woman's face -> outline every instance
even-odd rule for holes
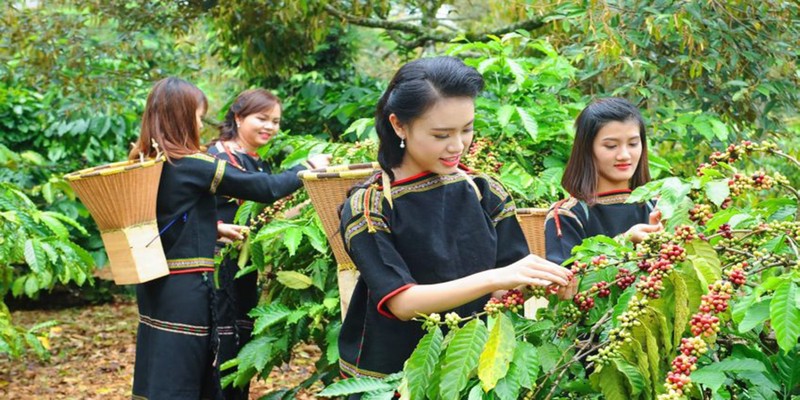
[[[201,106],[197,108],[196,113],[196,123],[198,128],[198,132],[202,130],[204,126],[202,119],[205,115],[206,111],[204,106]]]
[[[632,120],[623,122],[613,121],[606,124],[600,129],[594,140],[593,147],[594,162],[598,177],[597,189],[598,193],[614,190],[629,188],[629,182],[638,166],[642,151],[642,147],[639,123]]]
[[[469,146],[473,138],[474,106],[474,99],[468,97],[440,98],[424,114],[407,124],[401,124],[394,114],[390,115],[390,119],[397,135],[405,141],[405,152],[401,165],[395,169],[396,179],[403,179],[427,171],[439,174],[450,174],[458,171],[458,165],[464,152]]]
[[[276,105],[272,109],[254,113],[241,118],[237,116],[236,120],[238,124],[238,142],[241,147],[248,151],[253,152],[257,149],[265,144],[273,137],[277,134],[280,128],[281,116],[282,111],[280,106]]]

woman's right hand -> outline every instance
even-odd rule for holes
[[[624,235],[625,237],[633,243],[639,243],[642,241],[651,233],[662,231],[665,228],[661,222],[662,212],[656,209],[649,214],[649,224],[637,224],[630,228]]]
[[[512,289],[523,285],[538,286],[549,286],[555,284],[561,286],[568,286],[572,278],[573,274],[570,270],[553,263],[533,254],[529,255],[505,267],[497,269],[497,279],[498,289]]]

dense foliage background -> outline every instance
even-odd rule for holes
[[[375,149],[371,117],[378,97],[395,69],[403,62],[420,56],[448,54],[460,57],[483,73],[488,87],[477,103],[477,141],[472,164],[501,176],[521,206],[543,206],[563,196],[559,182],[570,147],[574,117],[592,97],[623,96],[639,104],[648,121],[651,167],[657,177],[691,177],[712,152],[743,140],[771,140],[788,154],[797,156],[800,121],[797,115],[800,77],[797,69],[800,10],[793,1],[684,2],[675,0],[559,1],[491,1],[388,0],[263,2],[254,0],[208,1],[55,0],[46,2],[14,1],[0,10],[0,212],[0,296],[36,298],[55,287],[82,285],[81,293],[96,297],[107,288],[92,278],[92,271],[107,262],[95,224],[61,178],[65,172],[123,159],[136,135],[146,95],[154,81],[169,75],[183,76],[204,90],[212,103],[207,126],[213,125],[240,90],[258,86],[271,89],[284,99],[284,134],[263,150],[264,156],[285,167],[313,152],[334,152],[339,163],[371,160]],[[257,338],[230,367],[238,365],[237,382],[266,374],[291,356],[291,348],[301,341],[317,342],[324,354],[308,383],[336,376],[336,337],[340,319],[333,261],[313,209],[307,208],[295,219],[280,218],[282,209],[305,200],[300,194],[267,210],[252,204],[241,214],[242,220],[264,213],[270,221],[249,239],[251,265],[263,273],[265,301],[255,310]],[[30,349],[47,356],[33,332],[15,327],[4,301],[0,301],[0,352],[16,357]],[[761,169],[782,173],[791,187],[800,185],[800,174],[781,159],[758,160]],[[761,198],[744,198],[742,207],[754,207]],[[796,211],[798,200],[790,197],[783,206]],[[212,139],[216,133],[209,126],[203,137]],[[797,354],[797,348],[782,348],[786,355]],[[779,215],[791,221],[791,210]],[[292,397],[291,391],[274,395]]]

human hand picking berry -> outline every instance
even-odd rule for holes
[[[218,237],[218,241],[227,244],[234,242],[232,241],[242,240],[249,231],[249,228],[246,226],[222,223],[218,223],[217,228]]]
[[[657,209],[649,214],[649,224],[637,224],[631,227],[624,235],[624,237],[634,243],[639,243],[642,241],[651,233],[659,232],[664,230],[664,226],[661,222],[662,214],[660,210]]]

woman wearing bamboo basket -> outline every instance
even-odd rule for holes
[[[196,86],[177,78],[166,78],[156,83],[149,94],[142,119],[141,135],[131,154],[131,158],[152,157],[162,154],[167,157],[160,179],[156,211],[161,240],[171,274],[136,286],[139,318],[133,388],[133,399],[183,399],[220,398],[219,379],[214,372],[214,322],[211,304],[213,295],[214,248],[217,235],[216,194],[267,203],[274,201],[296,188],[295,182],[287,182],[269,174],[244,171],[228,163],[202,153],[199,138],[201,119],[207,108],[206,97]]]
[[[241,92],[230,107],[223,122],[219,126],[220,136],[212,146],[208,148],[208,153],[245,171],[268,173],[273,173],[270,165],[260,158],[255,150],[264,145],[280,131],[282,105],[279,98],[269,91],[262,89],[252,89]],[[218,365],[234,358],[245,344],[250,340],[253,328],[253,319],[247,313],[258,304],[259,293],[258,286],[258,274],[253,272],[234,278],[239,269],[235,259],[225,258],[221,263],[218,274],[219,278],[219,286],[215,297],[219,339]],[[330,159],[329,155],[318,154],[310,157],[305,163],[278,174],[273,175],[287,191],[277,195],[282,198],[289,195],[301,187],[302,183],[296,173],[306,168],[322,168],[328,166]],[[220,229],[236,229],[234,218],[242,200],[227,196],[217,196],[217,216]],[[229,386],[224,389],[224,399],[248,399],[249,385],[239,388]]]
[[[399,371],[424,333],[420,322],[411,320],[420,313],[455,311],[464,316],[481,311],[492,294],[524,285],[568,285],[572,272],[531,254],[515,216],[514,203],[500,183],[459,163],[473,138],[474,100],[483,87],[482,76],[475,70],[452,56],[414,60],[399,69],[378,103],[375,123],[380,142],[378,159],[383,171],[352,192],[342,211],[341,230],[345,246],[360,273],[339,338],[340,368],[345,376],[382,376]]]

